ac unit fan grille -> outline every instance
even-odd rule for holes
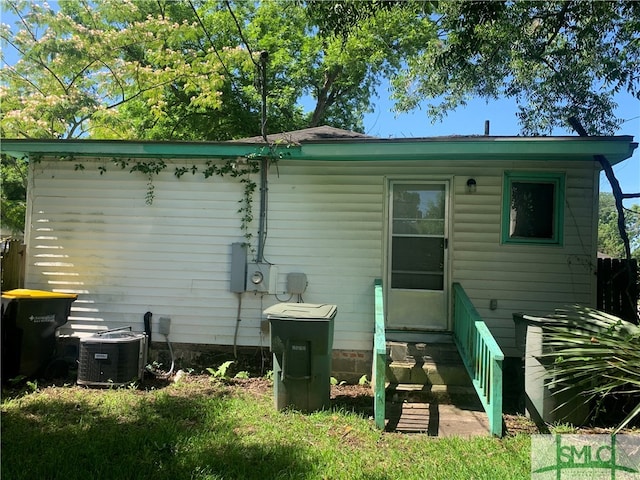
[[[146,354],[146,337],[142,334],[137,337],[127,338],[117,342],[102,342],[98,339],[90,338],[80,342],[78,377],[78,384],[91,385],[112,385],[116,386],[123,385],[142,378],[143,371]]]

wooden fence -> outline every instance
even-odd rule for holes
[[[601,310],[634,323],[638,323],[638,269],[637,260],[628,260],[604,258],[599,258],[597,272],[597,308]]]
[[[5,291],[24,287],[25,259],[25,247],[21,240],[9,240],[2,243],[1,260],[1,290]]]

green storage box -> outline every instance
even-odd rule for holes
[[[331,372],[331,363],[333,344],[334,320],[337,309],[333,304],[279,303],[263,311],[270,323],[271,331],[271,349],[273,353],[274,397],[276,409],[281,410],[288,407],[305,412],[309,412],[329,408],[330,404]]]

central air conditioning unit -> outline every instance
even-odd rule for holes
[[[121,386],[142,379],[147,360],[147,337],[146,333],[118,330],[111,330],[80,339],[78,375],[77,383],[81,385],[96,386]]]

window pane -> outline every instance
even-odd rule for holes
[[[554,239],[554,227],[555,183],[541,183],[513,181],[511,185],[511,200],[509,234],[510,238],[525,238]]]
[[[444,235],[445,197],[445,185],[427,185],[395,184],[393,190],[393,234]]]
[[[402,289],[436,290],[443,290],[443,284],[444,276],[435,274],[414,274],[392,273],[392,287]]]
[[[442,290],[443,286],[444,258],[444,238],[430,237],[393,237],[392,246],[392,288],[403,288],[437,290]]]

